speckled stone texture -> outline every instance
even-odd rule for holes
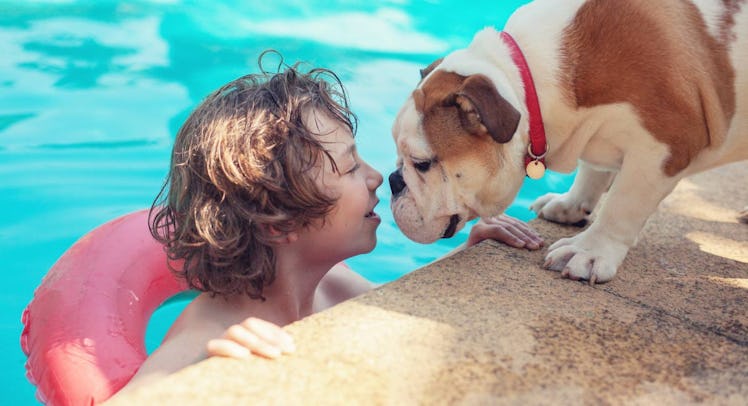
[[[214,358],[200,363],[119,400],[117,404],[235,405],[240,404],[363,404],[370,405],[439,404],[481,405],[526,404],[748,404],[748,225],[737,222],[737,215],[748,202],[748,161],[712,170],[683,181],[652,217],[613,282],[595,287],[561,278],[557,273],[540,269],[546,251],[533,252],[512,249],[489,241],[412,273],[392,283],[287,327],[297,340],[297,353],[274,361],[257,358],[247,361]],[[537,220],[531,223],[550,242],[579,231]]]

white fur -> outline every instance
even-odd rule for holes
[[[565,103],[559,83],[560,56],[559,49],[564,28],[570,23],[585,0],[536,0],[516,10],[504,28],[515,38],[530,66],[538,95],[550,149],[545,162],[549,168],[559,172],[571,172],[582,162],[573,186],[565,194],[549,194],[538,199],[532,207],[541,217],[563,223],[577,223],[595,210],[595,220],[589,228],[573,237],[559,240],[548,249],[545,266],[571,278],[602,282],[612,279],[649,216],[680,179],[690,174],[735,160],[748,159],[748,68],[748,4],[744,4],[740,13],[734,16],[737,40],[731,44],[730,59],[735,70],[736,108],[725,142],[702,151],[685,170],[672,177],[663,173],[662,164],[671,152],[668,146],[660,142],[642,126],[642,121],[631,104],[621,103],[585,108],[576,108]],[[484,169],[472,167],[467,162],[461,169],[473,170],[474,183],[463,179],[455,181],[452,174],[418,175],[408,165],[409,155],[420,152],[426,156],[431,152],[420,124],[421,119],[410,98],[399,114],[393,129],[404,178],[409,190],[403,203],[393,202],[393,211],[403,231],[411,238],[416,234],[421,242],[433,242],[448,223],[450,214],[490,216],[501,213],[514,198],[525,174],[519,170],[528,142],[528,124],[522,81],[506,47],[495,30],[488,28],[477,33],[468,48],[450,53],[436,69],[465,75],[482,74],[490,79],[500,94],[522,114],[516,134],[508,143],[497,147],[508,160],[495,177],[488,179],[482,178]],[[718,36],[723,7],[722,0],[696,0],[695,4],[703,14],[711,35]],[[604,204],[597,207],[602,194],[610,190]]]

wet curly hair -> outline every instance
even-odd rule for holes
[[[263,288],[273,282],[275,275],[275,260],[271,243],[279,234],[269,232],[270,227],[283,235],[311,224],[315,219],[324,219],[337,200],[320,191],[309,171],[319,166],[321,159],[328,159],[336,172],[337,166],[318,138],[303,122],[304,113],[312,110],[327,114],[355,134],[357,118],[349,108],[346,92],[338,76],[330,70],[319,68],[302,71],[302,64],[287,65],[276,51],[264,52],[259,59],[260,73],[243,76],[224,85],[207,96],[188,117],[178,132],[173,148],[169,173],[150,210],[149,227],[154,238],[164,244],[173,272],[186,280],[190,288],[222,296],[245,294],[254,299],[263,299]],[[274,73],[263,69],[263,60],[270,53],[278,55],[281,61]]]

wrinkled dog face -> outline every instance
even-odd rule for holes
[[[410,239],[422,243],[430,243],[442,238],[450,238],[464,226],[467,221],[479,216],[497,215],[502,212],[514,198],[524,177],[523,163],[524,149],[521,138],[514,136],[520,122],[520,112],[499,94],[491,80],[483,74],[463,75],[434,68],[442,61],[438,60],[421,73],[424,78],[402,107],[396,118],[392,130],[398,153],[397,170],[390,175],[389,180],[393,195],[391,206],[397,225]]]

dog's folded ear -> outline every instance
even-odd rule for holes
[[[520,114],[513,106],[498,93],[494,85],[486,76],[478,74],[468,77],[457,92],[451,95],[444,101],[448,104],[453,104],[457,106],[460,112],[460,119],[463,126],[468,132],[475,134],[489,134],[497,143],[505,143],[511,140],[519,124]]]
[[[437,67],[443,60],[443,58],[438,58],[438,59],[434,61],[425,68],[419,70],[420,74],[421,79],[423,79]]]

